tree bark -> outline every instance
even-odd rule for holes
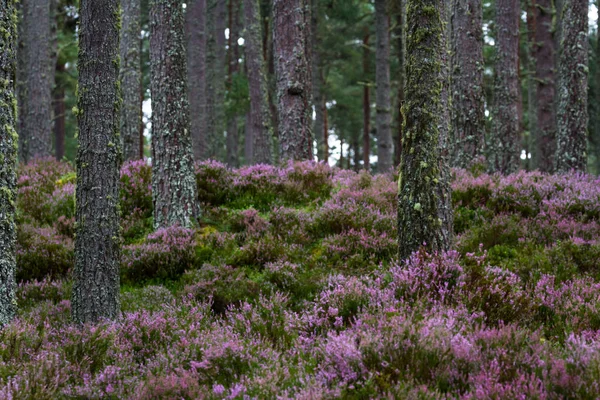
[[[369,48],[369,42],[370,36],[368,29],[363,38],[363,74],[364,78],[363,95],[363,167],[366,171],[370,171],[370,129],[371,115],[370,92],[370,88],[368,79],[369,73],[369,63],[370,59]]]
[[[386,0],[375,0],[376,28],[376,82],[377,86],[376,97],[377,106],[376,111],[377,139],[377,154],[378,158],[377,167],[379,173],[390,172],[393,168],[393,144],[391,128],[391,95],[390,72],[390,21],[386,4]]]
[[[232,90],[233,80],[239,69],[239,54],[238,43],[240,28],[239,14],[241,1],[237,0],[229,0],[228,8],[229,26],[228,49],[228,78],[229,90]],[[226,160],[228,165],[232,167],[239,167],[238,142],[239,142],[238,125],[238,115],[234,112],[229,117],[227,127],[227,139],[226,144],[227,156]]]
[[[439,251],[448,249],[450,233],[444,231],[446,225],[440,218],[440,186],[444,177],[440,169],[440,133],[443,83],[441,79],[444,70],[443,61],[445,26],[445,11],[441,0],[407,0],[407,53],[412,55],[407,62],[406,102],[404,106],[406,133],[403,139],[402,157],[398,187],[398,211],[399,257],[404,259],[423,246],[430,251]]]
[[[497,41],[497,48],[494,85],[494,102],[492,110],[492,130],[488,146],[489,171],[509,174],[519,169],[520,143],[518,99],[519,95],[518,68],[519,33],[519,17],[520,9],[518,0],[497,0],[496,7]]]
[[[323,73],[320,62],[319,36],[318,32],[319,22],[319,0],[311,0],[311,40],[312,60],[313,82],[312,95],[315,112],[315,118],[313,126],[313,130],[317,144],[317,155],[319,160],[327,162],[328,158],[328,151],[326,135],[324,131],[324,103],[322,91],[323,89]]]
[[[587,104],[588,78],[588,0],[573,0],[564,3],[562,25],[561,51],[559,65],[558,109],[557,107],[558,121],[556,163],[556,171],[561,172],[567,172],[571,170],[585,171],[587,167],[587,136],[588,114]]]
[[[449,142],[450,148],[450,162],[453,167],[468,168],[479,157],[483,154],[483,147],[485,135],[485,125],[483,79],[484,62],[483,55],[483,9],[481,0],[453,0],[452,7],[451,33],[452,49],[451,66],[452,98],[451,137]]]
[[[596,104],[598,108],[595,117],[596,121],[595,125],[595,129],[593,143],[593,147],[595,154],[595,172],[600,175],[600,106],[600,28],[597,31],[596,56]],[[597,8],[600,13],[600,0],[597,0],[596,3]],[[597,25],[600,27],[600,15],[597,20]]]
[[[62,160],[65,154],[66,124],[66,115],[65,92],[65,88],[57,84],[54,90],[54,98],[53,102],[54,106],[54,125],[55,147],[55,155],[57,160]],[[57,73],[64,73],[66,68],[65,64],[58,64],[56,67]]]
[[[187,73],[184,34],[184,18],[181,0],[152,0],[150,15],[151,24],[150,39],[151,74],[151,89],[153,101],[152,132],[152,189],[154,209],[154,225],[156,229],[176,225],[187,227],[192,226],[196,215],[196,185],[194,173],[187,92]]]
[[[82,0],[80,4],[79,53],[78,65],[79,73],[78,107],[79,143],[77,160],[76,213],[76,226],[74,282],[72,297],[72,316],[74,321],[80,323],[93,323],[105,318],[116,319],[120,313],[119,296],[120,231],[119,220],[119,173],[120,161],[119,114],[120,110],[119,83],[119,0]]]
[[[281,160],[312,160],[312,135],[311,94],[312,88],[310,54],[310,7],[306,0],[273,0],[273,41],[275,64],[277,95],[277,107],[279,130],[279,151]]]
[[[397,31],[398,72],[397,112],[396,143],[394,154],[394,162],[396,166],[400,165],[402,148],[403,124],[404,124],[403,115],[401,111],[404,101],[405,79],[405,45],[406,41],[405,28],[405,0],[398,0]]]
[[[248,164],[273,164],[273,135],[271,125],[270,109],[268,99],[268,85],[265,60],[262,56],[264,52],[262,38],[263,34],[258,0],[244,0],[244,4],[246,60],[248,71],[250,102],[249,124],[247,140],[251,144],[246,155]]]

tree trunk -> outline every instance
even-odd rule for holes
[[[52,79],[55,66],[52,62],[50,11],[50,2],[46,0],[25,0],[23,7],[23,41],[24,61],[25,105],[22,131],[20,133],[20,145],[22,149],[23,162],[38,157],[46,157],[52,155],[52,88],[54,83]]]
[[[452,166],[460,168],[467,168],[483,154],[483,147],[485,136],[485,125],[483,79],[483,12],[481,0],[453,0],[452,9],[451,33],[452,37],[452,58],[451,62],[452,86],[452,106],[450,152],[450,162]]]
[[[327,162],[328,158],[328,148],[324,133],[324,104],[322,91],[323,87],[323,74],[320,63],[319,34],[318,35],[319,17],[319,0],[311,0],[311,40],[312,58],[313,86],[312,93],[315,112],[315,119],[313,127],[313,131],[317,142],[317,154],[319,160]]]
[[[369,51],[369,43],[370,35],[367,31],[363,39],[363,73],[364,77],[363,96],[363,167],[366,171],[370,171],[370,125],[371,115],[370,92],[369,79],[368,81],[369,71],[369,60],[370,56]]]
[[[250,105],[248,134],[246,138],[248,142],[246,160],[247,164],[273,164],[273,137],[271,123],[270,109],[268,99],[268,85],[265,60],[262,56],[264,52],[262,38],[263,34],[258,0],[244,0],[245,38],[247,71],[249,83]]]
[[[54,106],[54,125],[55,147],[55,155],[57,160],[62,160],[65,154],[66,124],[66,115],[65,92],[65,88],[57,84],[54,90],[54,98],[53,102]],[[56,66],[56,71],[59,73],[64,73],[66,67],[65,64],[60,64]]]
[[[0,166],[0,327],[9,323],[15,316],[17,307],[16,296],[16,231],[15,214],[17,170],[17,153],[18,137],[16,130],[16,125],[15,86],[17,35],[17,27],[15,23],[17,15],[14,1],[1,1],[0,6],[0,27],[3,33],[0,37],[0,77],[3,83],[0,93],[0,156],[1,161]]]
[[[238,0],[229,0],[228,8],[229,26],[228,49],[228,80],[229,90],[231,91],[233,87],[233,81],[234,75],[239,71],[239,55],[238,42],[240,30],[239,12],[241,2]],[[239,167],[238,142],[239,142],[238,125],[238,117],[234,110],[229,116],[227,124],[227,139],[226,144],[227,156],[226,160],[228,165],[232,167]]]
[[[306,0],[273,0],[273,42],[276,74],[277,98],[277,107],[279,130],[279,151],[281,160],[312,160],[312,140],[311,127],[312,123],[311,106],[311,93],[312,89],[310,55],[310,6]]]
[[[72,301],[72,316],[74,321],[80,323],[93,323],[105,318],[116,319],[120,313],[119,296],[120,231],[119,220],[119,169],[120,165],[119,146],[119,63],[114,61],[119,59],[119,0],[82,0],[80,4],[79,53],[78,65],[79,73],[78,91],[79,95],[78,104],[79,145],[77,159],[76,212],[77,231],[75,242],[75,262]]]
[[[519,158],[521,141],[519,129],[518,104],[519,91],[518,72],[519,26],[519,17],[520,9],[518,0],[497,0],[496,7],[497,41],[496,39],[497,49],[495,71],[494,94],[494,102],[492,110],[492,130],[488,147],[489,171],[509,174],[519,169],[520,162]]]
[[[184,40],[184,20],[181,0],[153,0],[151,4],[150,18],[151,22],[150,41],[151,73],[151,89],[153,101],[152,128],[152,189],[154,209],[154,225],[156,229],[175,225],[190,227],[196,214],[196,185],[194,173],[187,92],[186,58]]]
[[[402,107],[404,103],[405,77],[405,45],[406,41],[405,28],[405,0],[398,0],[397,31],[398,71],[399,71],[398,80],[397,109],[397,133],[396,144],[394,154],[394,164],[398,166],[401,160],[403,129],[403,120]]]
[[[405,107],[406,133],[403,139],[403,146],[399,180],[398,208],[399,256],[402,261],[424,245],[428,251],[439,251],[449,248],[449,232],[443,232],[445,225],[439,218],[441,200],[439,196],[443,176],[440,170],[440,131],[442,108],[442,84],[444,41],[445,31],[443,2],[439,0],[407,0],[407,53],[412,55],[407,62],[406,100]]]
[[[135,160],[140,158],[139,144],[140,126],[142,122],[142,104],[140,100],[140,93],[142,82],[140,51],[141,17],[140,0],[121,0],[122,10],[122,28],[120,42],[120,50],[121,64],[120,77],[123,99],[121,114],[121,132],[124,160]]]
[[[595,135],[593,142],[593,147],[595,154],[595,172],[600,175],[600,14],[596,22],[598,27],[597,32],[596,55],[596,100],[597,110],[595,116],[596,120],[595,129]],[[600,13],[600,0],[597,0],[596,5]]]
[[[588,80],[588,0],[573,0],[564,3],[562,28],[561,49],[559,68],[558,110],[558,124],[556,162],[556,171],[561,172],[566,172],[570,170],[585,171],[587,167],[587,133],[588,117],[587,102]]]
[[[376,82],[377,86],[376,99],[377,103],[376,114],[377,136],[377,154],[378,158],[377,167],[379,173],[390,172],[393,168],[393,144],[391,128],[391,97],[390,74],[390,21],[386,5],[386,0],[375,0],[376,22]]]

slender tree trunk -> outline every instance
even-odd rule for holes
[[[369,63],[370,59],[369,48],[369,43],[370,35],[367,31],[363,39],[363,73],[364,77],[363,96],[363,168],[368,171],[370,171],[370,125],[371,115],[370,92],[369,79],[368,81],[369,71]]]
[[[520,8],[518,0],[497,0],[496,5],[497,40],[497,49],[495,71],[493,116],[490,140],[487,146],[489,150],[488,158],[490,171],[507,174],[518,170],[520,163],[520,139],[518,109],[519,86],[518,77],[519,23]]]
[[[397,167],[400,164],[402,148],[403,126],[404,123],[403,118],[402,107],[404,103],[405,77],[405,44],[406,40],[405,29],[405,0],[398,0],[397,31],[398,70],[399,71],[398,80],[397,109],[397,134],[395,150],[394,162]]]
[[[323,84],[323,75],[320,63],[319,34],[318,35],[319,17],[319,0],[311,0],[311,32],[312,65],[313,77],[313,86],[312,93],[315,112],[315,119],[313,127],[313,131],[315,135],[317,143],[317,154],[319,160],[327,162],[328,158],[328,154],[327,143],[323,134],[324,130],[324,106],[322,90]]]
[[[121,0],[122,10],[122,28],[120,42],[120,50],[121,64],[120,77],[123,100],[123,104],[121,112],[121,134],[124,160],[135,160],[140,158],[139,145],[140,126],[142,122],[142,104],[140,100],[140,93],[142,81],[140,50],[141,19],[140,0]]]
[[[453,0],[452,19],[451,23],[452,49],[451,71],[452,75],[452,109],[450,151],[450,160],[452,167],[467,168],[483,153],[483,147],[485,136],[485,125],[483,79],[483,9],[481,0]]]
[[[265,60],[262,56],[264,52],[262,38],[263,34],[258,0],[244,0],[246,61],[248,69],[247,73],[249,82],[250,101],[249,124],[246,140],[248,144],[246,158],[247,164],[273,164],[273,135],[271,125],[270,109],[268,99],[268,85]]]
[[[324,96],[323,96],[322,100],[323,116],[323,124],[324,156],[325,156],[324,160],[327,164],[329,160],[329,146],[328,142],[329,134],[328,111],[326,105],[326,100]]]
[[[228,8],[229,26],[228,49],[228,80],[229,90],[231,91],[233,87],[233,80],[239,69],[239,52],[238,43],[240,28],[239,13],[241,2],[240,0],[229,0]],[[227,139],[226,143],[227,155],[227,164],[232,167],[239,167],[238,142],[239,142],[238,125],[238,117],[234,110],[229,117],[227,127]]]
[[[192,139],[194,159],[198,161],[208,158],[209,153],[208,148],[207,116],[206,57],[207,36],[206,31],[206,0],[192,0],[187,3],[186,18],[187,57],[188,67],[189,98]]]
[[[273,41],[277,87],[277,107],[279,126],[279,151],[281,160],[311,160],[313,147],[311,129],[312,122],[311,107],[311,94],[312,88],[310,54],[310,4],[305,0],[273,0]]]
[[[196,213],[196,186],[193,163],[189,116],[189,107],[187,95],[186,62],[184,39],[184,18],[181,0],[152,0],[150,15],[151,26],[150,39],[151,74],[151,89],[153,101],[152,130],[152,165],[153,169],[152,188],[154,211],[154,224],[156,229],[176,225],[191,227]]]
[[[55,147],[55,155],[57,160],[62,160],[65,154],[66,124],[66,115],[65,92],[65,88],[57,84],[54,90],[54,125]],[[57,73],[64,73],[66,68],[65,64],[60,64],[56,66]]]
[[[587,167],[587,136],[588,114],[587,104],[588,78],[588,0],[573,0],[564,3],[562,29],[561,50],[559,68],[558,109],[557,108],[558,120],[556,167],[557,172],[566,172],[570,170],[585,171]]]
[[[352,158],[353,163],[353,167],[354,171],[358,172],[360,169],[360,152],[359,139],[359,135],[355,133],[353,133],[351,138],[350,149],[352,150],[353,160]],[[350,158],[348,158],[348,165],[350,168]]]
[[[595,117],[596,121],[595,128],[595,137],[593,142],[594,146],[595,158],[595,170],[596,174],[600,174],[600,15],[598,16],[597,23],[597,32],[596,55],[596,104],[598,108]],[[600,13],[600,0],[597,0],[596,5]]]
[[[441,199],[439,197],[440,190],[439,186],[443,178],[440,168],[440,115],[442,111],[442,95],[443,83],[440,78],[443,71],[443,60],[445,28],[445,11],[440,0],[407,0],[407,53],[412,55],[408,58],[405,113],[406,117],[406,133],[403,139],[403,149],[399,180],[398,208],[399,259],[405,259],[424,245],[430,251],[446,250],[449,246],[449,232],[443,232],[445,224],[439,219]]]
[[[17,170],[17,153],[18,137],[16,132],[17,114],[15,103],[15,86],[17,35],[17,27],[15,22],[17,17],[15,2],[11,1],[0,1],[0,27],[3,33],[0,37],[0,77],[3,83],[0,93],[0,157],[2,161],[0,165],[0,327],[9,323],[15,316],[17,307],[16,296],[16,231],[15,214]]]
[[[535,5],[535,0],[527,0],[527,21],[528,41],[527,50],[528,80],[527,84],[528,96],[528,128],[529,134],[526,139],[525,148],[528,155],[536,152],[535,148],[537,145],[533,139],[536,135],[537,125],[537,114],[536,85],[537,87],[535,72],[536,67],[533,55],[535,44],[536,18]],[[527,170],[531,170],[533,160],[527,158],[525,164]],[[538,157],[534,155],[533,157]]]
[[[119,295],[120,230],[119,221],[119,169],[120,165],[119,114],[120,110],[119,81],[119,48],[119,0],[80,0],[79,53],[78,65],[79,73],[78,107],[79,143],[77,162],[76,214],[77,228],[75,247],[74,283],[72,297],[72,316],[74,321],[80,323],[97,322],[103,318],[116,319],[120,313]]]
[[[377,168],[380,173],[391,171],[393,168],[393,144],[391,128],[391,96],[390,73],[390,21],[386,4],[386,0],[375,0],[376,20],[376,79],[377,87],[376,98],[377,104],[376,113],[377,135],[377,155],[378,157]]]

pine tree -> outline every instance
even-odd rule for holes
[[[393,145],[391,127],[391,97],[390,74],[390,19],[386,5],[387,0],[375,0],[376,52],[376,76],[377,90],[376,94],[377,106],[376,113],[377,135],[377,153],[378,159],[377,168],[380,173],[391,171],[393,168]]]
[[[238,40],[240,36],[240,12],[241,0],[229,0],[228,9],[229,22],[228,51],[228,97],[227,101],[234,104],[228,107],[227,117],[226,158],[227,164],[232,167],[239,167],[239,154],[238,146],[239,142],[238,123],[238,117],[233,98],[234,93],[233,82],[239,70],[239,51]]]
[[[315,136],[317,144],[317,154],[319,160],[327,162],[329,157],[328,140],[328,133],[325,127],[326,113],[325,100],[323,94],[323,72],[320,59],[321,60],[319,40],[319,21],[320,17],[319,0],[311,0],[311,47],[312,67],[313,83],[312,96],[315,113],[315,120],[313,126],[313,132]]]
[[[120,155],[119,118],[120,107],[119,84],[119,0],[80,0],[79,53],[78,65],[79,73],[79,97],[78,101],[79,145],[77,160],[75,266],[72,299],[72,314],[74,321],[79,323],[96,322],[103,318],[115,319],[120,313],[119,296],[120,231],[119,220],[119,177]]]
[[[187,92],[187,72],[184,35],[184,22],[183,9],[181,0],[152,0],[150,15],[151,24],[150,39],[151,73],[151,90],[153,102],[152,127],[152,188],[154,211],[154,224],[156,228],[178,225],[186,227],[192,226],[196,211],[196,185],[194,173]]]

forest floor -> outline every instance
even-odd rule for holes
[[[78,328],[70,322],[70,273],[73,263],[75,173],[69,164],[44,159],[20,168],[18,204],[18,318],[0,332],[0,399],[112,398],[117,399],[333,398],[474,399],[596,399],[600,397],[600,178],[581,174],[555,175],[522,172],[506,177],[459,170],[453,171],[456,240],[453,252],[431,255],[421,252],[400,264],[396,257],[397,186],[395,177],[339,170],[317,163],[296,163],[284,167],[258,166],[230,169],[214,161],[197,164],[196,172],[202,212],[197,229],[174,228],[152,231],[151,169],[142,161],[126,164],[121,171],[123,247],[121,274],[122,319]]]

